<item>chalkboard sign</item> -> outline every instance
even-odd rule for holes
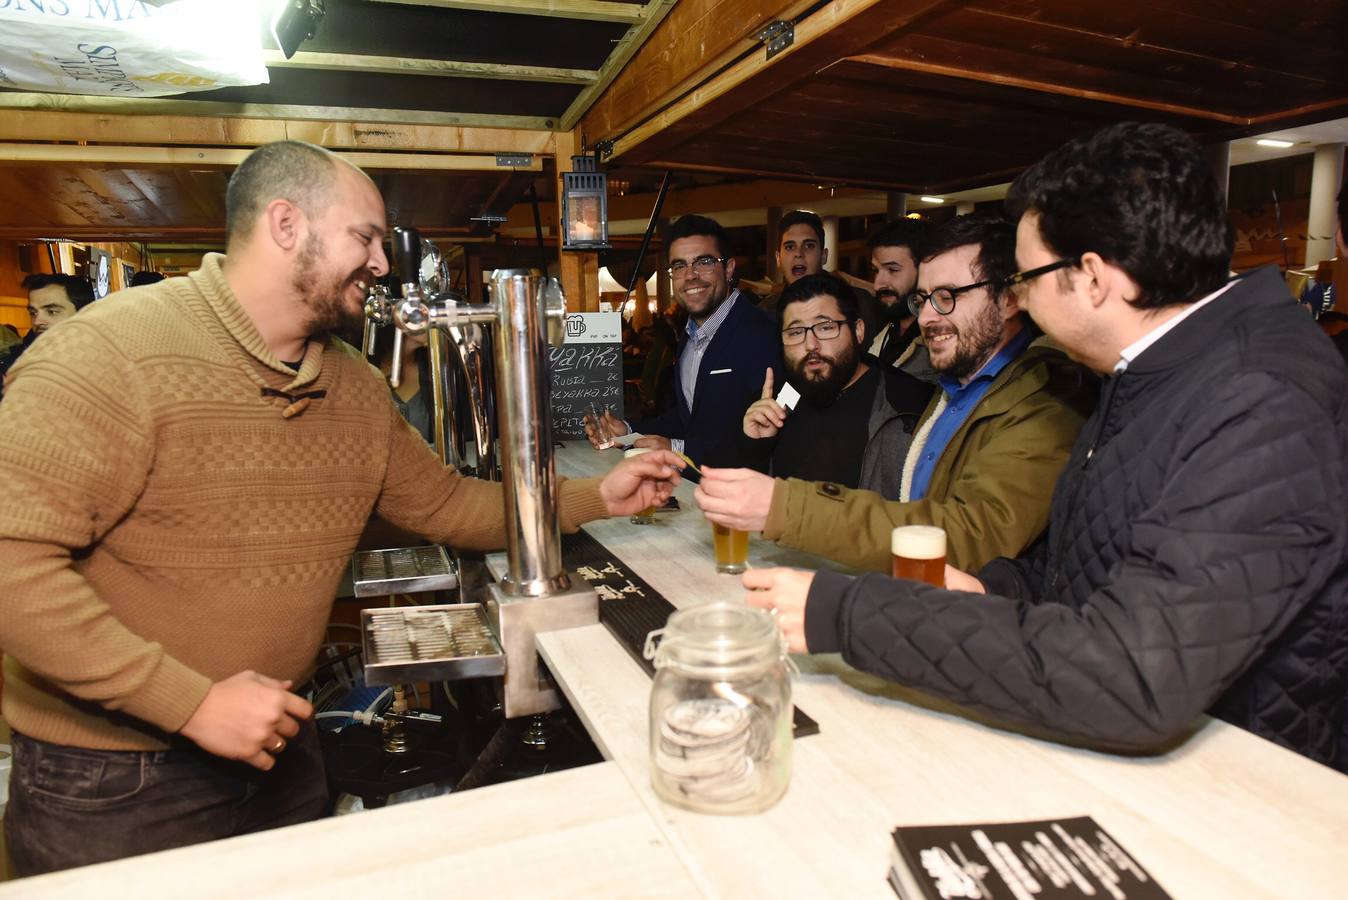
[[[550,404],[554,436],[558,438],[584,438],[583,417],[590,413],[592,405],[600,411],[607,407],[619,418],[623,418],[623,361],[621,341],[621,315],[615,312],[571,313],[566,318],[566,336],[563,347],[549,347],[549,367],[551,374]]]

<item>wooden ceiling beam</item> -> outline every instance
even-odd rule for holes
[[[845,61],[880,67],[1000,85],[1030,91],[1131,107],[1230,124],[1250,124],[1250,117],[1231,115],[1207,109],[1146,99],[1119,93],[1086,89],[1019,76],[874,53],[847,56]]]
[[[712,75],[761,47],[750,35],[773,20],[793,21],[812,5],[814,0],[680,0],[607,88],[586,109],[578,124],[588,140],[612,137],[650,117]],[[563,116],[563,126],[568,128],[580,97]]]
[[[675,5],[678,0],[649,0],[643,8],[643,18],[626,32],[598,70],[597,79],[577,96],[562,115],[561,130],[570,131],[613,82],[620,76],[628,62],[644,45]]]
[[[598,21],[626,23],[630,24],[639,20],[642,13],[642,7],[638,5],[601,0],[372,0],[376,2],[454,9]]]
[[[951,4],[958,0],[836,0],[812,12],[795,25],[794,43],[768,60],[765,51],[753,52],[701,84],[652,117],[616,138],[614,156],[628,156],[626,161],[644,163],[663,156],[687,140],[815,74],[822,69]]]
[[[476,62],[472,61],[393,57],[324,52],[298,51],[287,59],[280,50],[263,50],[264,61],[268,68],[286,68],[405,75],[470,78],[516,81],[593,85],[599,80],[599,72],[593,70]]]
[[[312,120],[328,123],[345,122],[471,127],[551,131],[556,123],[553,118],[543,117],[375,108],[242,103],[166,98],[136,98],[57,94],[34,92],[0,92],[0,109],[51,110],[126,115],[204,116],[259,119]]]
[[[0,162],[12,164],[76,164],[81,165],[235,167],[251,152],[246,149],[93,145],[0,143]],[[438,171],[475,171],[494,172],[542,170],[542,159],[534,155],[528,165],[508,167],[499,166],[495,155],[459,155],[337,151],[338,155],[365,170]]]
[[[498,128],[388,124],[357,121],[339,122],[176,115],[122,115],[25,109],[0,117],[0,141],[80,141],[123,144],[255,146],[282,139],[302,140],[332,149],[345,149],[495,153],[502,152],[553,155],[556,138],[548,132]]]

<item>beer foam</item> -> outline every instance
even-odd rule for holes
[[[946,554],[946,534],[942,528],[932,526],[910,525],[893,528],[891,539],[891,548],[893,555],[915,560],[943,558]]]

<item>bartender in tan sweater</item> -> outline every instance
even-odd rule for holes
[[[255,150],[233,174],[227,196],[228,255],[209,255],[195,274],[111,296],[53,330],[11,371],[0,413],[0,479],[9,494],[0,510],[0,645],[6,650],[3,715],[15,731],[14,767],[4,828],[18,873],[43,872],[304,821],[327,813],[324,775],[309,703],[289,690],[311,670],[343,568],[372,512],[405,530],[467,550],[504,546],[502,487],[447,470],[398,414],[380,374],[327,335],[359,321],[368,282],[384,273],[385,206],[376,187],[360,170],[318,147],[286,141]],[[683,464],[666,451],[619,463],[604,479],[563,481],[559,506],[565,531],[602,516],[632,513],[667,500]]]

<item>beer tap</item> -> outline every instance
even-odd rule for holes
[[[367,358],[375,356],[378,328],[392,323],[389,290],[386,285],[374,284],[369,287],[364,305],[364,328],[362,340],[362,349]]]
[[[490,587],[488,610],[507,657],[503,704],[508,718],[554,710],[561,700],[541,669],[533,636],[538,632],[597,622],[597,595],[579,578],[574,584],[562,568],[558,519],[558,488],[552,456],[552,433],[548,407],[547,343],[559,346],[564,338],[565,299],[558,283],[535,270],[496,270],[491,276],[491,302],[470,304],[453,294],[422,291],[420,273],[421,244],[415,229],[394,228],[393,257],[403,288],[403,299],[392,306],[392,318],[400,333],[428,333],[432,339],[445,333],[465,334],[469,326],[492,326],[497,411],[501,438],[508,571],[501,582]]]

